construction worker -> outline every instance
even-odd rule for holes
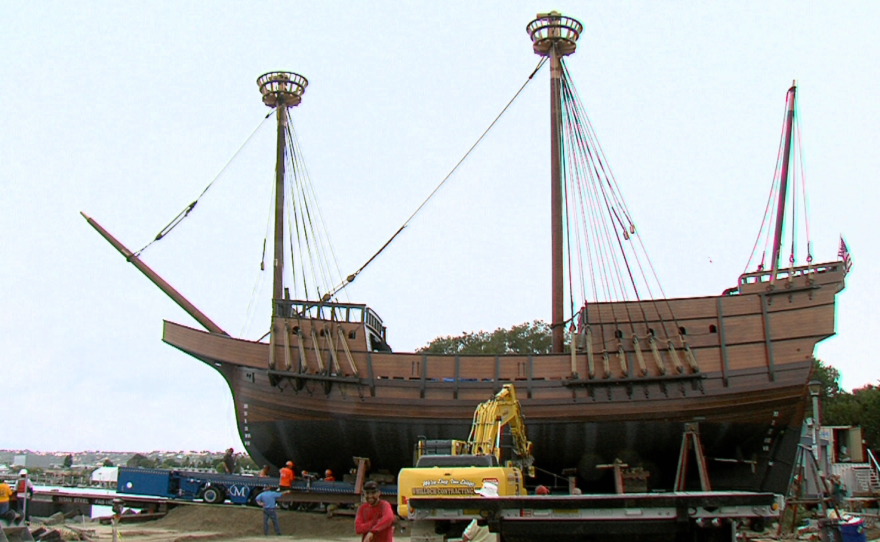
[[[325,474],[324,481],[328,482],[332,482],[336,480],[333,474],[332,470],[328,469],[326,471],[325,469]]]
[[[19,479],[16,484],[16,494],[18,510],[24,522],[27,521],[29,516],[28,511],[27,502],[33,494],[34,486],[28,477],[28,473],[27,469],[21,469],[19,473]]]
[[[287,461],[285,467],[280,468],[279,490],[283,491],[286,490],[290,490],[295,477],[294,470],[293,472],[294,462],[292,461]]]
[[[234,448],[228,448],[222,460],[222,466],[225,473],[229,474],[233,474],[235,470],[235,465],[236,461],[234,455]]]
[[[276,537],[281,535],[276,509],[277,505],[276,500],[283,495],[280,491],[275,491],[270,487],[266,486],[262,492],[257,495],[255,502],[262,507],[263,513],[263,529],[264,535],[269,535],[269,522],[271,521],[273,525]]]
[[[9,510],[10,506],[9,502],[13,492],[9,485],[2,480],[0,480],[0,518],[4,518]]]
[[[387,501],[380,499],[381,493],[375,481],[367,481],[363,487],[365,501],[358,509],[355,524],[356,533],[362,535],[362,542],[393,542],[393,536],[395,515],[390,505]]]

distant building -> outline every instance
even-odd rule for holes
[[[15,454],[13,458],[12,465],[17,467],[34,468],[47,468],[60,467],[63,463],[66,453],[62,455],[50,453],[41,453],[29,451],[23,453]]]
[[[117,482],[118,474],[118,467],[99,467],[92,472],[91,477],[91,484],[94,486],[100,486],[115,487]]]

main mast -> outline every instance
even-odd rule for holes
[[[564,293],[563,210],[563,202],[561,168],[561,81],[562,73],[561,58],[575,52],[577,40],[583,28],[580,22],[555,11],[539,15],[528,25],[527,30],[533,42],[533,50],[538,55],[549,57],[551,82],[551,227],[552,249],[552,352],[561,353],[564,348]]]
[[[796,87],[796,81],[794,81],[787,94],[787,101],[788,109],[786,117],[784,148],[776,219],[775,224],[774,240],[772,256],[772,264],[771,283],[775,282],[779,266],[779,260],[785,209],[789,165],[791,152],[795,109]]]
[[[308,82],[303,76],[292,72],[270,72],[259,77],[257,81],[264,104],[276,110],[277,122],[275,197],[274,267],[273,282],[273,299],[278,300],[283,298],[283,258],[284,237],[283,233],[284,201],[284,184],[286,145],[286,136],[288,116],[288,108],[299,104]]]

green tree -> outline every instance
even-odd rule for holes
[[[156,468],[158,462],[154,459],[151,459],[141,454],[136,454],[126,462],[126,466],[131,467]]]
[[[167,468],[178,468],[182,464],[173,457],[169,457],[162,460],[161,466]]]
[[[108,458],[104,460],[102,466],[107,467],[113,467],[114,465],[112,461]]]
[[[860,415],[858,425],[861,425],[863,432],[863,437],[869,449],[876,450],[880,447],[880,387],[872,385],[866,385],[865,387],[853,390],[852,394],[855,400],[860,405]]]
[[[851,394],[842,389],[839,384],[840,374],[838,370],[816,358],[813,377],[822,382],[820,424],[828,426],[860,426],[862,430],[862,435],[867,447],[872,450],[877,450],[880,445],[880,388],[870,385],[856,389]]]
[[[499,328],[490,333],[485,331],[473,332],[466,332],[459,336],[454,337],[450,336],[435,338],[426,346],[417,350],[417,352],[436,354],[540,354],[549,353],[552,345],[552,335],[550,325],[538,319],[533,322],[516,325],[509,329]]]
[[[835,397],[842,392],[840,385],[840,374],[838,370],[829,365],[825,365],[823,361],[814,357],[814,369],[812,378],[821,382],[822,386],[821,397],[830,398]]]
[[[63,461],[63,467],[68,469],[72,467],[73,463],[73,458],[71,454],[67,454],[69,455],[66,455]]]
[[[259,470],[259,466],[247,455],[239,455],[236,459],[237,471],[242,472],[255,471]]]

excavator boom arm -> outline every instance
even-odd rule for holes
[[[525,470],[532,472],[532,444],[526,437],[525,426],[520,404],[516,398],[515,387],[511,384],[505,384],[495,397],[477,406],[475,410],[471,431],[468,441],[468,452],[475,455],[495,455],[500,462],[500,439],[503,427],[509,424],[514,443],[514,452],[517,457],[516,463],[522,464]]]

